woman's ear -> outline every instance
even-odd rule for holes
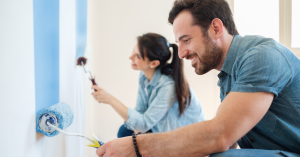
[[[151,68],[155,68],[159,66],[160,65],[160,61],[159,60],[155,60],[150,62],[150,66]]]

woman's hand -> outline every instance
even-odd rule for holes
[[[105,91],[101,88],[96,85],[95,85],[91,87],[93,88],[91,89],[95,89],[98,90],[92,93],[92,94],[96,100],[100,103],[110,104],[110,106],[115,99],[114,97]]]
[[[111,105],[123,119],[127,122],[128,118],[127,119],[127,114],[128,108],[124,105],[121,102],[111,95],[96,85],[95,85],[91,87],[94,89],[98,90],[92,93],[92,94],[96,100],[100,103],[103,103]]]

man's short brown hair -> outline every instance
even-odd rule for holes
[[[190,11],[192,15],[194,20],[193,23],[194,25],[198,25],[201,27],[204,34],[206,33],[213,19],[218,18],[223,22],[223,24],[231,35],[235,35],[239,34],[237,30],[234,22],[232,13],[230,9],[229,5],[226,0],[176,0],[169,14],[169,18],[168,19],[169,23],[173,24],[174,20],[179,13],[184,10],[186,10]]]

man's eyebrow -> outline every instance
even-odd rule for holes
[[[181,35],[183,36],[179,37],[179,41],[183,38],[187,37],[189,35]],[[176,42],[177,42],[177,41],[176,40]]]

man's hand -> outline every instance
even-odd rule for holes
[[[135,150],[133,144],[132,137],[128,136],[130,137],[127,137],[115,139],[106,143],[102,146],[101,146],[97,149],[96,154],[100,157],[131,157],[136,156]]]
[[[237,149],[238,144],[236,143],[238,142],[234,143],[235,144],[231,145],[229,149]]]

